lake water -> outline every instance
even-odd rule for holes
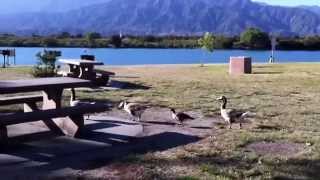
[[[270,51],[258,51],[236,50],[215,50],[212,54],[206,53],[200,49],[113,49],[109,48],[97,49],[71,48],[50,48],[50,50],[58,50],[62,51],[62,58],[79,58],[82,53],[86,50],[88,54],[95,55],[97,60],[103,61],[107,65],[130,65],[153,64],[196,64],[201,61],[205,63],[227,63],[230,56],[251,56],[254,63],[267,63],[270,55]],[[275,57],[277,62],[281,63],[294,62],[320,62],[320,51],[276,51]],[[37,60],[35,56],[36,53],[43,50],[43,48],[16,48],[16,61],[18,65],[32,65],[36,64]],[[6,48],[0,48],[1,50]],[[2,62],[0,58],[0,64]]]

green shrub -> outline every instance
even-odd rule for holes
[[[244,45],[245,45],[246,48],[253,49],[269,49],[271,45],[271,42],[269,36],[266,32],[262,32],[260,29],[254,28],[249,28],[241,34],[240,39],[241,44]]]
[[[55,68],[47,67],[45,67],[37,65],[32,69],[32,75],[35,77],[52,77],[56,76],[56,73]]]
[[[49,51],[45,50],[42,52],[40,52],[36,54],[36,56],[38,60],[37,65],[34,66],[32,70],[32,75],[35,77],[52,77],[56,76],[56,68],[55,64],[57,59],[57,56],[59,56],[59,53],[56,51]]]

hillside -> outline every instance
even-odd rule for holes
[[[320,6],[300,6],[300,7],[311,11],[319,15],[320,17]]]
[[[1,14],[15,14],[20,13],[41,12],[65,12],[71,10],[77,9],[95,4],[106,2],[110,1],[108,0],[22,0],[24,1],[18,0],[1,0],[0,13]]]
[[[207,31],[220,34],[233,35],[240,33],[249,27],[257,27],[267,32],[270,32],[287,35],[309,35],[320,34],[320,15],[302,8],[294,8],[275,6],[271,6],[254,3],[249,0],[230,0],[227,4],[225,0],[136,0],[111,0],[107,2],[99,3],[62,13],[50,13],[46,12],[30,13],[23,13],[7,16],[0,16],[0,32],[7,32],[27,35],[32,33],[41,34],[53,34],[65,31],[73,33],[83,33],[91,31],[99,32],[103,34],[118,34],[120,31],[127,34],[174,34],[178,35],[195,34],[201,34]]]

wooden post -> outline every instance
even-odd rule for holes
[[[13,49],[14,57],[14,65],[16,65],[16,51],[17,50]]]
[[[6,64],[7,62],[7,67],[11,66],[10,65],[10,57],[11,56],[7,55],[7,59]]]
[[[7,56],[3,55],[4,59],[3,61],[3,65],[2,68],[6,68],[6,57]]]

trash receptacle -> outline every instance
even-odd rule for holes
[[[252,72],[252,62],[251,57],[246,57],[240,56],[238,57],[230,57],[229,69],[229,73],[232,75],[249,74],[253,73]]]
[[[93,55],[82,55],[79,57],[83,60],[89,60],[94,61],[95,60],[95,56]]]

